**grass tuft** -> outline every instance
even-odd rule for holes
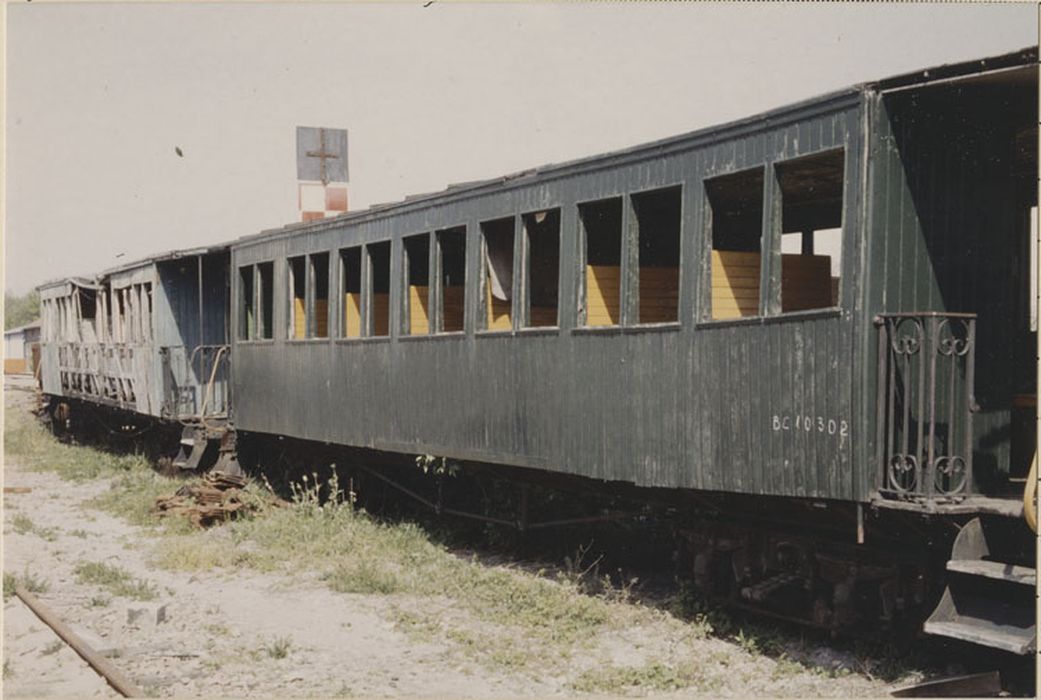
[[[655,661],[643,666],[616,666],[596,667],[585,671],[569,684],[570,688],[578,692],[615,694],[636,690],[648,692],[674,691],[696,686],[699,690],[710,690],[719,683],[710,682],[694,662],[671,665]]]
[[[74,571],[80,583],[99,586],[113,595],[141,601],[149,601],[157,598],[158,594],[154,585],[144,580],[135,578],[128,571],[100,562],[84,562],[77,565]]]
[[[265,645],[263,651],[269,658],[276,659],[283,659],[289,656],[293,645],[292,640],[288,637],[276,637]]]

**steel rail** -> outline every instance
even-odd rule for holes
[[[145,694],[104,657],[88,645],[48,608],[19,584],[15,589],[15,594],[46,624],[118,692],[126,698],[145,698]]]

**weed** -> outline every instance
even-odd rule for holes
[[[90,598],[89,603],[90,607],[107,607],[111,603],[111,599],[107,597],[103,596],[94,596]]]
[[[31,532],[35,529],[35,524],[29,517],[22,514],[16,514],[12,520],[12,524],[14,531],[18,534],[27,534]]]
[[[14,675],[13,665],[11,664],[10,659],[5,658],[3,662],[2,671],[2,678],[6,679]]]
[[[70,536],[86,539],[88,535],[87,531],[80,529],[76,529],[68,532]]]
[[[36,525],[29,517],[22,514],[17,514],[12,520],[12,524],[14,531],[18,534],[34,534],[48,541],[54,541],[57,536],[57,531],[53,528],[46,528]]]
[[[222,623],[213,623],[206,625],[204,629],[211,635],[218,636],[229,636],[231,632],[230,628],[226,625]]]
[[[16,458],[21,466],[34,471],[52,471],[69,480],[80,481],[136,470],[149,470],[147,462],[142,455],[114,455],[95,448],[62,444],[24,410],[8,410],[5,417],[5,454]]]
[[[83,562],[76,566],[74,572],[81,583],[98,586],[108,591],[113,595],[143,601],[154,600],[158,595],[154,586],[150,583],[141,579],[136,579],[128,571],[100,562]]]
[[[288,637],[276,637],[265,645],[263,649],[264,653],[270,658],[275,659],[284,659],[290,654],[292,647],[292,640]]]
[[[20,582],[22,586],[27,592],[35,594],[41,594],[46,593],[49,589],[49,584],[46,580],[39,578],[33,573],[26,568],[20,578]]]
[[[654,692],[677,690],[693,686],[702,687],[709,685],[705,677],[695,664],[689,663],[672,666],[656,661],[644,666],[619,666],[595,667],[580,674],[569,686],[579,692],[603,693],[612,694],[631,689]]]
[[[52,643],[46,646],[41,652],[41,656],[47,656],[55,654],[61,650],[64,646],[64,642],[57,640]]]
[[[16,575],[4,571],[3,576],[3,599],[5,604],[13,594],[17,585],[17,579]]]

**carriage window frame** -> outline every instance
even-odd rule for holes
[[[305,334],[306,339],[311,340],[327,341],[330,337],[331,303],[330,265],[332,257],[329,251],[321,251],[307,254],[306,269],[307,278],[305,307],[307,320]],[[324,333],[320,335],[318,321],[319,283],[324,281],[324,285],[326,309]]]
[[[562,311],[562,264],[564,260],[563,206],[551,205],[520,214],[518,228],[515,233],[521,237],[519,261],[520,285],[518,317],[515,329],[523,334],[540,333],[553,333],[560,330]],[[556,271],[555,282],[555,322],[551,324],[537,324],[533,322],[532,315],[534,286],[532,233],[537,238],[540,233],[537,228],[552,217],[556,222],[556,246],[554,251]],[[550,250],[547,245],[546,252]]]
[[[627,206],[623,205],[623,257],[630,251],[630,267],[636,272],[630,275],[631,281],[627,289],[623,286],[621,303],[623,307],[629,306],[629,313],[621,313],[620,324],[624,329],[639,330],[666,330],[681,328],[682,301],[685,290],[683,267],[686,250],[684,239],[686,233],[684,200],[687,184],[681,181],[661,185],[627,194]],[[642,284],[641,243],[641,221],[638,200],[659,196],[667,196],[674,192],[677,207],[676,232],[676,285],[674,318],[662,321],[644,321],[643,316],[641,288]]]
[[[578,291],[576,324],[571,332],[582,334],[604,334],[621,333],[624,327],[621,316],[625,301],[622,294],[623,260],[625,256],[627,232],[626,228],[628,193],[620,192],[576,202],[575,209],[578,239],[576,249],[577,253],[574,266],[578,281]],[[617,255],[619,271],[618,280],[619,288],[617,314],[617,322],[609,324],[589,325],[588,313],[589,305],[588,299],[589,233],[586,214],[592,207],[605,206],[616,201],[620,209],[619,236]]]
[[[479,244],[477,269],[478,273],[476,301],[477,312],[475,333],[476,337],[499,337],[512,335],[518,331],[518,313],[517,294],[520,256],[518,250],[522,236],[520,229],[520,218],[515,212],[480,220],[477,224],[477,229]],[[503,225],[504,229],[507,221],[511,228],[511,269],[509,309],[510,328],[489,328],[490,305],[495,301],[489,301],[491,294],[489,287],[488,229],[492,226]]]
[[[364,243],[362,247],[361,338],[340,339],[346,342],[359,340],[373,342],[387,342],[393,338],[393,315],[391,305],[391,293],[394,283],[394,241],[388,238]],[[374,304],[376,270],[373,255],[373,248],[377,247],[386,248],[386,267],[387,285],[386,322],[385,333],[377,334]]]
[[[455,225],[435,229],[432,233],[431,263],[433,271],[431,282],[432,299],[431,304],[431,336],[450,337],[465,336],[468,330],[467,307],[472,296],[468,288],[471,276],[468,268],[469,246],[469,228],[465,222]],[[445,288],[444,282],[445,272],[444,265],[446,244],[453,236],[462,240],[462,269],[463,279],[461,285],[452,285],[448,288],[461,288],[463,298],[460,310],[462,314],[462,328],[455,330],[445,330]]]
[[[286,282],[284,301],[286,312],[284,327],[285,339],[291,343],[309,342],[307,330],[310,323],[308,311],[309,285],[307,272],[309,268],[308,255],[301,254],[299,255],[286,256],[285,261],[286,268],[284,277]],[[296,315],[295,300],[299,298],[296,294],[298,280],[297,273],[294,268],[298,263],[303,274],[303,336],[296,336],[297,319]]]
[[[337,254],[338,265],[337,290],[337,307],[336,312],[337,324],[335,336],[337,341],[357,341],[366,337],[365,330],[365,286],[367,277],[365,273],[366,261],[365,244],[359,244],[347,246],[338,249]],[[356,293],[358,297],[358,326],[356,334],[348,334],[347,309],[346,297],[347,293]],[[357,260],[356,270],[349,270],[348,255],[357,255]],[[350,286],[357,286],[357,292],[348,292],[348,284],[355,274],[357,279]]]
[[[269,343],[274,341],[274,293],[275,265],[274,260],[263,260],[238,266],[236,301],[238,317],[236,321],[236,343],[251,344]],[[251,270],[253,290],[252,312],[254,320],[252,333],[243,337],[243,287],[242,272],[247,269]]]
[[[432,250],[433,232],[423,231],[401,237],[400,253],[399,308],[398,339],[427,338],[434,334],[433,301],[434,280],[432,276],[433,254]],[[411,289],[414,280],[413,255],[425,257],[425,265],[415,269],[416,274],[425,272],[426,282],[426,306],[425,310],[426,320],[426,331],[418,332],[413,329]]]
[[[769,174],[773,179],[771,200],[773,210],[768,229],[764,230],[763,242],[768,242],[778,271],[776,288],[769,289],[764,318],[803,318],[808,315],[840,313],[844,303],[845,259],[849,252],[846,248],[847,226],[847,212],[850,193],[849,154],[845,145],[836,145],[787,158],[775,160],[769,164]],[[784,230],[785,196],[781,172],[788,167],[816,159],[822,160],[836,155],[840,158],[840,193],[838,226],[814,229],[812,233],[824,233],[838,229],[838,241],[837,256],[838,274],[833,283],[829,268],[829,296],[831,292],[830,284],[837,284],[834,295],[829,304],[802,309],[784,310],[783,278],[784,268],[782,245]],[[821,240],[814,236],[809,242],[810,255],[815,255],[815,240]],[[807,246],[805,241],[801,241],[802,255],[806,255]]]
[[[252,264],[238,266],[238,274],[237,278],[238,286],[237,300],[238,316],[236,322],[236,337],[238,341],[246,341],[255,340],[257,335],[256,330],[257,304],[256,265]]]

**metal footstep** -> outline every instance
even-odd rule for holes
[[[965,525],[956,539],[947,565],[948,585],[939,604],[924,626],[925,633],[956,639],[1021,655],[1031,654],[1036,647],[1034,596],[1036,569],[1010,559],[1012,555],[1002,550],[1003,538],[1001,532],[993,531],[978,517]]]

